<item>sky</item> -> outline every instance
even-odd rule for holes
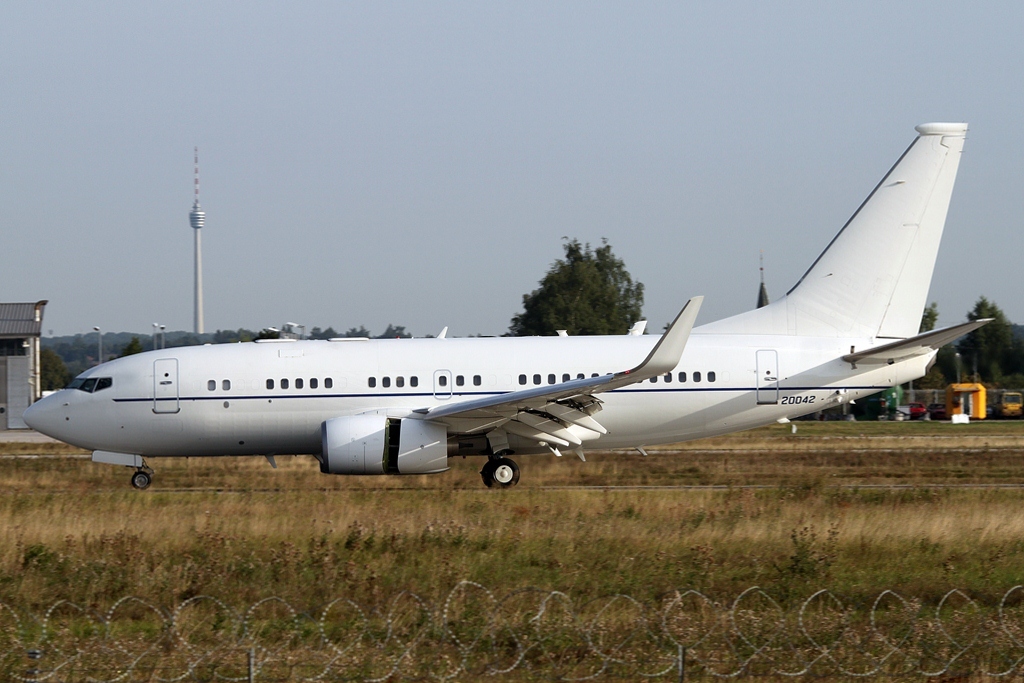
[[[48,300],[43,333],[61,335],[93,330],[150,332],[155,321],[172,330],[191,329],[193,146],[200,154],[206,330],[268,327],[290,322],[339,329],[403,325],[414,334],[502,334],[570,237],[596,245],[605,238],[645,290],[644,314],[658,331],[693,294],[706,296],[699,322],[709,322],[755,306],[761,250],[769,295],[776,299],[793,285],[916,135],[913,126],[928,121],[967,121],[970,129],[930,293],[944,325],[959,322],[982,294],[997,303],[1013,322],[1024,322],[1020,269],[1024,165],[1022,3],[502,2],[247,3],[245,2],[8,2],[0,6],[0,302]]]

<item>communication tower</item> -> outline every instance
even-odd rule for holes
[[[757,302],[757,309],[769,305],[769,299],[765,284],[764,276],[763,257],[763,249],[760,253],[760,285]]]
[[[194,281],[194,333],[199,334],[204,333],[203,301],[202,270],[201,243],[201,230],[205,223],[205,213],[201,208],[199,198],[199,182],[198,147],[194,151],[195,155],[194,204],[189,215],[191,226],[194,230],[194,268],[195,272]]]

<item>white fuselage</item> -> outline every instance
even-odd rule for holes
[[[295,341],[232,344],[159,350],[111,361],[90,370],[82,377],[111,378],[110,387],[91,393],[69,388],[45,398],[30,409],[33,427],[81,448],[156,456],[318,454],[321,450],[321,423],[332,418],[374,412],[402,418],[416,410],[520,390],[574,378],[618,372],[644,359],[659,337],[625,335],[612,337],[564,337]],[[746,429],[817,411],[923,376],[934,353],[892,364],[856,367],[840,359],[843,354],[877,345],[874,340],[707,333],[695,329],[673,373],[599,395],[604,407],[598,415],[607,435],[579,429],[585,448],[615,448],[684,441]],[[549,449],[511,435],[508,442],[517,453],[545,452]],[[452,440],[478,426],[467,421],[465,428],[449,431]]]

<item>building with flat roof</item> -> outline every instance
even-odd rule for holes
[[[48,302],[44,300],[33,303],[0,303],[0,430],[29,428],[22,419],[24,411],[35,401],[41,397],[40,370],[40,341],[44,308]]]

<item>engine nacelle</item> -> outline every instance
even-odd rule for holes
[[[359,415],[334,418],[326,421],[321,426],[322,440],[321,473],[358,475],[403,474],[424,474],[441,472],[447,470],[447,429],[444,424],[412,419],[398,419],[377,415]]]

